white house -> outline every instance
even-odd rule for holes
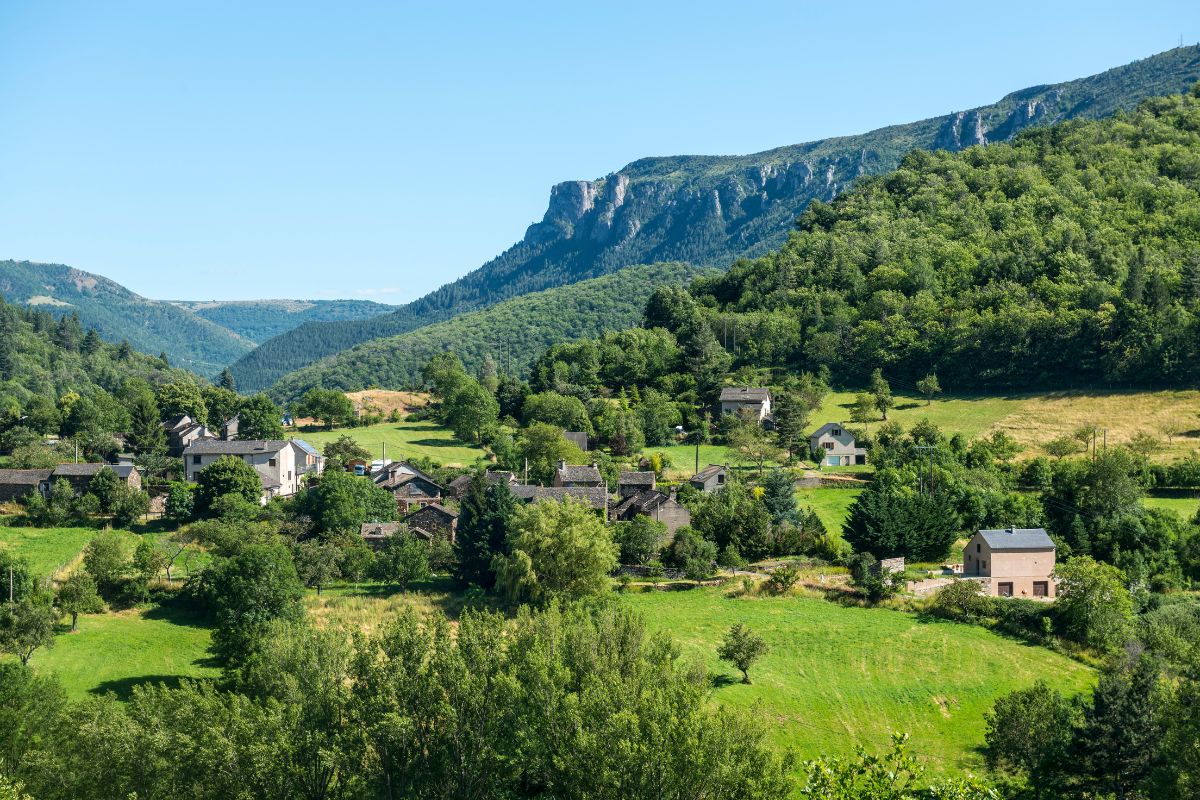
[[[300,481],[306,456],[292,441],[275,440],[226,441],[215,439],[202,439],[192,443],[183,452],[186,479],[190,482],[196,481],[198,473],[222,457],[229,456],[239,458],[253,467],[261,477],[263,486],[263,502],[275,496],[286,497],[294,495],[300,490]]]
[[[830,422],[823,425],[810,435],[810,451],[818,455],[821,463],[831,466],[843,466],[867,463],[867,452],[865,448],[858,447],[854,436],[839,423]]]
[[[754,418],[761,422],[770,420],[772,411],[772,396],[769,389],[750,387],[731,387],[722,389],[719,398],[720,410],[721,414],[737,414],[744,411]]]

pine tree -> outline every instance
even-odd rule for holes
[[[503,552],[511,517],[515,510],[515,502],[506,482],[491,484],[481,470],[473,476],[460,506],[460,516],[456,533],[455,548],[457,558],[456,577],[464,583],[489,588],[495,585],[496,576],[492,566],[494,556]]]
[[[1120,665],[1102,675],[1089,708],[1085,710],[1085,725],[1076,740],[1078,764],[1085,781],[1100,793],[1111,793],[1122,800],[1144,787],[1158,761],[1164,736],[1164,727],[1158,706],[1161,698],[1159,665],[1151,656],[1144,655],[1131,665]]]
[[[130,430],[129,443],[137,454],[155,454],[165,452],[167,443],[165,433],[160,423],[160,414],[158,406],[152,394],[148,392],[142,392],[135,396],[129,404],[130,422]]]
[[[228,368],[225,368],[220,375],[218,384],[220,388],[235,392],[237,391],[236,382],[231,372]]]
[[[763,501],[771,515],[773,524],[778,525],[785,522],[799,523],[799,515],[796,500],[794,482],[790,474],[781,469],[774,469],[760,482],[763,490]]]

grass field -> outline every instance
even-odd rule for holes
[[[852,753],[857,742],[877,751],[886,747],[893,731],[906,731],[912,735],[912,749],[940,770],[982,769],[982,760],[977,751],[985,731],[984,715],[999,695],[1028,686],[1041,677],[1060,689],[1071,693],[1087,690],[1094,680],[1090,669],[1055,653],[1006,639],[979,627],[941,622],[922,622],[912,615],[891,610],[852,608],[810,598],[727,598],[721,588],[672,592],[652,592],[623,595],[621,600],[642,613],[652,628],[670,632],[688,652],[701,658],[718,678],[713,701],[752,710],[770,721],[775,743],[795,748],[802,757]],[[746,623],[766,639],[771,651],[751,670],[752,686],[741,685],[738,671],[716,658],[715,650],[723,634],[736,622]]]
[[[416,422],[403,421],[396,423],[383,423],[367,427],[338,429],[331,431],[305,431],[294,434],[320,449],[343,435],[348,435],[370,451],[375,459],[382,457],[384,445],[389,459],[395,460],[409,458],[426,457],[444,465],[469,466],[485,454],[482,449],[459,441],[450,431],[431,422]]]
[[[849,509],[862,490],[855,489],[806,488],[797,490],[797,498],[800,505],[813,508],[829,533],[839,537],[843,523],[848,515]]]
[[[80,617],[78,632],[57,635],[54,648],[36,651],[30,663],[38,671],[56,674],[70,697],[81,698],[90,693],[113,692],[126,698],[133,687],[140,684],[164,682],[173,685],[183,678],[215,677],[219,671],[209,663],[207,651],[210,641],[210,630],[188,614],[172,607],[156,607]]]
[[[27,560],[33,573],[38,576],[48,576],[75,558],[98,531],[92,528],[54,528],[46,529],[23,527],[0,527],[0,548],[13,552]]]
[[[1186,520],[1193,518],[1200,509],[1200,498],[1194,497],[1147,497],[1143,499],[1144,507],[1170,510],[1174,511]]]
[[[978,397],[944,396],[926,406],[925,399],[903,394],[896,394],[896,406],[888,416],[908,428],[925,417],[944,431],[972,437],[1002,429],[1025,446],[1029,456],[1042,454],[1041,445],[1061,435],[1068,434],[1087,424],[1107,429],[1109,444],[1123,444],[1142,431],[1160,439],[1163,448],[1155,457],[1160,460],[1173,460],[1200,448],[1200,391],[1133,391],[1111,392],[1075,391]],[[848,422],[856,392],[833,392],[813,418],[814,426],[829,421]],[[873,422],[864,426],[870,431],[881,423]]]

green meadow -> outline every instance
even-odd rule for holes
[[[355,428],[341,428],[331,431],[320,430],[299,432],[294,435],[321,449],[343,435],[348,435],[371,452],[374,458],[382,458],[385,446],[388,459],[395,460],[426,457],[444,465],[468,466],[487,455],[481,448],[462,442],[453,436],[452,432],[432,422],[415,422],[403,420]]]

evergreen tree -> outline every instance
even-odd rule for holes
[[[1075,741],[1077,764],[1088,787],[1105,794],[1112,793],[1120,800],[1129,797],[1145,787],[1159,759],[1164,738],[1164,725],[1160,715],[1161,690],[1159,664],[1151,657],[1143,654],[1134,664],[1122,664],[1108,670],[1102,675],[1089,707],[1085,709],[1083,727]]]
[[[506,482],[491,483],[480,470],[473,476],[460,506],[460,514],[454,546],[457,558],[455,573],[460,582],[488,588],[494,586],[496,578],[492,564],[495,556],[503,552],[511,518],[515,510],[515,501]]]
[[[771,516],[773,525],[779,525],[786,522],[796,524],[800,522],[795,493],[795,482],[789,473],[781,469],[775,469],[768,473],[761,483],[763,491],[763,502]]]
[[[232,373],[228,367],[222,370],[219,378],[218,385],[221,388],[233,392],[237,392],[236,382]]]
[[[148,391],[136,393],[129,403],[130,424],[129,443],[136,454],[155,454],[165,452],[167,444],[166,435],[160,421],[160,411],[152,393]]]

